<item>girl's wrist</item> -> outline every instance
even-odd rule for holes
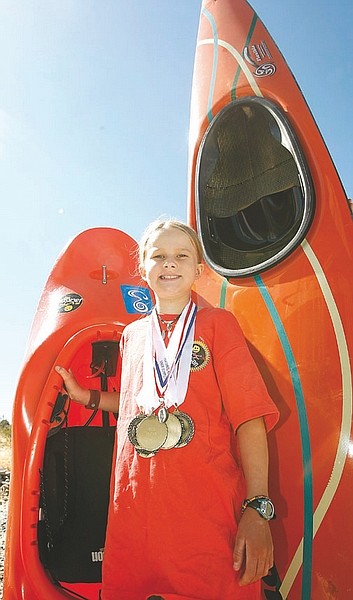
[[[69,394],[70,398],[75,402],[76,402],[85,406],[89,403],[90,399],[90,391],[89,389],[81,388],[78,392],[77,394]]]
[[[90,393],[89,394],[89,398],[88,402],[85,403],[85,408],[88,409],[94,410],[98,410],[101,399],[101,393],[99,390],[95,389],[91,389],[87,391]]]

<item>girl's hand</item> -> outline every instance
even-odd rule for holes
[[[90,391],[80,386],[71,372],[60,366],[56,366],[55,371],[62,377],[65,387],[70,398],[78,403],[86,405],[89,401],[90,397]]]
[[[233,557],[233,566],[234,570],[238,571],[242,570],[239,583],[242,587],[258,580],[267,575],[273,564],[273,545],[269,522],[264,519],[253,509],[249,507],[245,510],[240,519],[237,532]]]

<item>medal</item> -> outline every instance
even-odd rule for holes
[[[187,446],[194,436],[195,428],[193,420],[188,414],[177,409],[173,413],[169,413],[165,408],[165,415],[163,411],[163,418],[166,414],[166,421],[160,421],[160,409],[157,415],[153,414],[149,416],[140,414],[133,418],[128,427],[128,437],[130,441],[134,446],[138,455],[144,458],[152,458],[160,449],[167,450],[174,448],[178,449]]]
[[[136,437],[136,427],[142,420],[146,418],[146,415],[142,414],[140,414],[135,417],[132,420],[129,425],[128,430],[128,437],[130,441],[135,447],[138,446],[137,440]]]
[[[135,436],[137,444],[133,444],[139,448],[151,452],[155,452],[163,445],[167,438],[168,432],[166,424],[160,422],[157,416],[153,414],[154,415],[147,416],[135,425]]]
[[[156,453],[160,446],[167,437],[167,432],[165,427],[163,434],[160,430],[157,436],[158,439],[153,442],[154,431],[151,432],[151,420],[149,423],[150,427],[143,427],[139,429],[140,437],[138,439],[138,429],[144,421],[149,419],[150,417],[141,413],[132,419],[128,428],[128,436],[129,440],[134,447],[138,455],[144,458],[150,458],[156,455]],[[152,437],[147,443],[147,448],[143,447],[141,444],[145,443],[145,436],[149,437],[150,433]],[[155,420],[158,418],[153,415]]]
[[[167,436],[165,441],[161,447],[161,449],[167,450],[173,448],[177,445],[180,440],[182,436],[183,426],[181,421],[176,417],[174,413],[169,413],[166,423],[167,432]]]
[[[182,433],[181,437],[179,441],[176,445],[176,448],[180,448],[186,446],[192,439],[194,435],[195,429],[194,423],[191,417],[187,413],[182,412],[177,409],[173,414],[181,421],[182,425]]]
[[[156,455],[156,452],[151,452],[141,448],[136,447],[136,453],[140,456],[144,458],[151,458]]]

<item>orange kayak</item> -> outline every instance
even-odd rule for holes
[[[99,595],[111,465],[115,431],[115,417],[99,411],[95,412],[71,402],[64,392],[61,380],[53,368],[57,363],[71,369],[81,384],[92,389],[115,390],[119,384],[117,365],[118,346],[122,331],[126,324],[149,311],[152,306],[151,296],[136,273],[135,255],[136,243],[127,234],[112,228],[95,228],[79,234],[63,252],[54,266],[41,297],[31,332],[27,354],[17,390],[13,414],[13,456],[5,559],[4,600],[34,600],[76,598],[98,599]]]
[[[276,568],[264,584],[264,598],[299,600],[347,599],[352,597],[353,587],[350,565],[353,552],[353,518],[347,505],[353,483],[352,402],[352,378],[350,357],[353,353],[353,322],[352,318],[353,226],[348,201],[333,163],[311,113],[291,72],[270,34],[245,0],[205,0],[202,5],[195,61],[191,109],[189,155],[189,222],[196,228],[203,243],[207,266],[204,276],[197,283],[196,291],[212,304],[234,311],[282,417],[275,432],[269,436],[271,457],[270,489],[276,505],[277,518],[272,527],[275,544]]]

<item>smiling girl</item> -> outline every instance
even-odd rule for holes
[[[78,385],[71,373],[56,366],[72,399],[90,407],[118,412],[117,443],[103,565],[102,600],[143,600],[150,598],[189,600],[255,600],[260,598],[260,579],[267,574],[273,563],[273,549],[269,521],[273,516],[273,506],[268,496],[268,468],[267,431],[277,423],[278,412],[269,396],[234,316],[224,309],[197,307],[191,297],[192,286],[203,270],[201,246],[195,231],[177,220],[159,220],[149,225],[139,245],[140,274],[155,294],[155,306],[151,314],[125,327],[121,342],[122,374],[120,393],[100,392],[100,398]]]

